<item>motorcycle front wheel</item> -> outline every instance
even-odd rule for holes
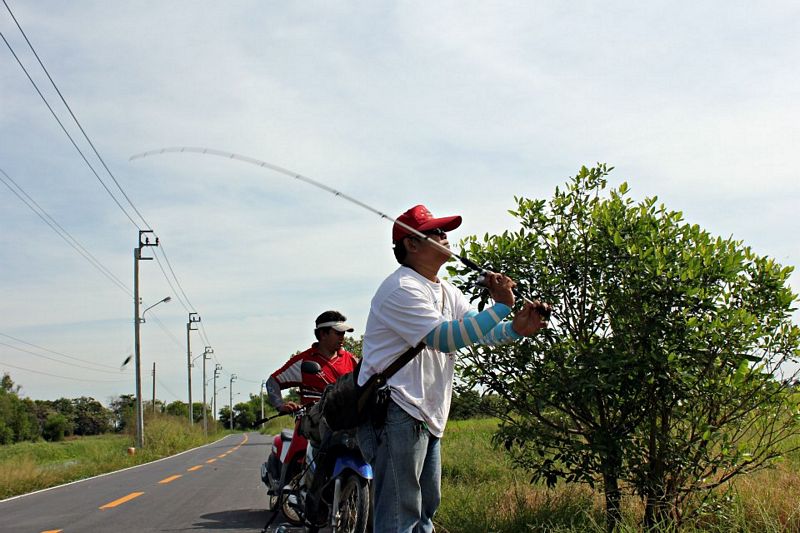
[[[342,483],[338,515],[339,519],[335,531],[338,533],[366,533],[369,516],[369,505],[370,493],[368,481],[355,474],[351,474]]]

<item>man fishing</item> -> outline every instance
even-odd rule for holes
[[[377,427],[373,420],[359,427],[358,440],[365,458],[374,468],[374,532],[428,533],[433,531],[433,517],[439,506],[441,477],[440,442],[448,416],[452,393],[455,351],[473,343],[502,344],[533,335],[546,325],[550,307],[544,303],[527,301],[510,322],[504,319],[510,315],[515,302],[514,281],[503,274],[486,272],[484,281],[495,304],[481,312],[472,309],[466,297],[453,285],[438,277],[439,270],[450,257],[447,233],[459,227],[462,220],[460,216],[436,218],[421,204],[403,213],[394,223],[392,235],[395,258],[401,266],[381,284],[372,300],[364,337],[362,366],[357,380],[361,386],[374,374],[381,372],[410,347],[424,341],[426,347],[387,381],[390,397],[384,423]]]
[[[357,363],[354,355],[342,348],[345,334],[355,330],[346,321],[346,317],[338,311],[329,310],[316,317],[314,333],[317,340],[310,348],[293,356],[280,368],[270,375],[266,383],[269,402],[280,412],[286,413],[296,411],[301,405],[293,401],[284,401],[280,390],[291,387],[300,387],[300,403],[304,405],[318,400],[327,384],[335,382],[339,377],[353,371]],[[302,374],[301,369],[302,361],[319,362],[324,379],[318,375]]]

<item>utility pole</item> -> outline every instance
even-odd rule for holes
[[[186,327],[187,341],[187,359],[188,381],[188,408],[189,414],[188,414],[190,425],[193,425],[192,385],[192,364],[191,355],[190,332],[197,329],[196,323],[201,322],[201,317],[196,313],[190,313]]]
[[[152,385],[152,402],[153,414],[156,415],[156,361],[153,362],[152,377],[153,380]]]
[[[261,409],[261,419],[265,418],[264,417],[264,391],[266,384],[266,380],[262,380],[261,385],[260,391]]]
[[[140,315],[139,310],[141,302],[139,294],[139,260],[153,260],[149,257],[141,257],[142,248],[150,246],[158,246],[158,238],[154,238],[154,243],[150,243],[150,235],[154,232],[150,230],[140,230],[138,237],[138,245],[134,250],[134,310],[135,314],[134,321],[135,329],[134,333],[135,337],[135,376],[136,398],[136,448],[143,448],[143,422],[142,399],[141,370]]]
[[[216,420],[215,416],[217,411],[217,400],[216,402],[217,394],[216,381],[222,368],[221,364],[216,364],[214,372],[213,383],[213,389],[214,391],[213,398],[212,419]]]
[[[208,434],[207,411],[207,396],[206,391],[207,387],[206,376],[206,360],[210,358],[214,351],[211,346],[206,346],[203,356],[203,419],[204,435],[207,436]]]
[[[233,392],[232,386],[233,382],[237,377],[237,374],[232,374],[230,378],[229,388],[230,398],[229,396],[230,419],[230,429],[233,430],[234,428],[234,417],[232,404]]]

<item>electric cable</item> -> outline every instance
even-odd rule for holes
[[[181,305],[186,311],[188,313],[192,312],[182,298],[178,292],[175,288],[169,276],[163,266],[159,258],[158,259],[158,254],[154,252],[153,256],[162,273],[172,292],[172,293]],[[158,249],[158,247],[155,248]]]
[[[180,398],[169,389],[164,384],[160,379],[156,378],[156,382],[159,386],[162,389],[166,392],[176,400],[180,400]]]
[[[70,246],[82,256],[94,267],[102,274],[129,296],[133,297],[131,290],[105,266],[43,208],[14,180],[0,167],[0,173],[5,176],[5,180],[1,175],[0,179],[9,189],[14,194],[32,211],[57,234]],[[16,191],[6,180],[7,179],[20,191]],[[24,197],[19,194],[21,192]]]
[[[119,371],[115,371],[117,372],[102,369],[98,369],[67,362],[48,356],[41,354],[2,342],[0,342],[0,346],[2,346],[38,357],[69,366],[86,370],[109,374],[119,374]]]
[[[35,49],[27,35],[8,4],[6,0],[3,0],[3,2],[18,29],[22,35],[31,51],[50,82],[75,123],[92,149],[98,159],[125,199],[147,228],[151,229],[150,225],[130,198],[107,165],[75,114],[68,103]],[[182,287],[165,252],[162,250],[164,257],[176,283],[182,295],[189,307],[194,308]],[[97,177],[121,209],[122,207],[95,171]],[[14,55],[20,65],[28,75],[27,71],[19,60],[8,42],[5,42]],[[29,74],[29,78],[39,93],[43,100],[47,103]],[[173,288],[173,292],[180,302],[179,294]],[[128,218],[133,222],[132,217],[123,209]],[[53,115],[58,120],[51,108],[48,103],[48,107]],[[188,306],[181,302],[184,307]],[[95,170],[89,165],[93,172]],[[84,154],[79,150],[82,156]],[[62,128],[66,132],[62,124]],[[167,277],[166,272],[163,273]]]
[[[204,325],[204,324],[201,320],[200,325],[200,330],[199,332],[205,343],[205,346],[213,346],[209,339],[206,331]]]
[[[83,359],[37,345],[18,338],[4,333],[0,332],[0,336],[8,338],[25,345],[44,351],[70,359],[112,370],[119,371],[117,367],[100,363],[96,363],[88,360]]]
[[[83,152],[69,133],[47,100],[44,96],[35,82],[1,31],[0,38],[2,38],[8,48],[42,100],[73,146],[78,152],[83,160],[112,199],[120,209],[137,229],[141,230],[141,228],[124,208],[108,187],[88,160]]]
[[[151,310],[150,315],[151,317],[167,336],[173,341],[175,345],[181,349],[186,348],[178,340],[168,329],[155,314]]]
[[[147,229],[152,228],[128,195],[106,163],[57,85],[16,17],[7,2],[3,0],[5,6],[19,31],[65,107],[86,141],[119,191]],[[6,37],[0,31],[0,36],[35,90],[73,146],[78,152],[85,163],[118,207],[135,227],[141,231],[141,228],[110,189],[72,137],[50,104]],[[166,272],[158,259],[158,255],[154,254],[159,266],[173,293],[187,312],[194,308],[180,282],[165,251],[161,250],[178,290],[176,290]],[[113,281],[130,296],[131,291],[98,261],[96,268],[107,271]],[[207,344],[208,337],[203,326],[202,334]],[[19,197],[17,193],[4,181],[7,186]],[[63,235],[59,234],[63,238],[69,242]]]
[[[5,6],[36,59],[64,105],[68,111],[70,115],[106,171],[116,185],[120,192],[134,211],[149,230],[150,226],[128,196],[99,153],[78,119],[75,115],[33,46],[11,9],[6,0],[2,0]]]
[[[61,375],[52,374],[23,367],[0,361],[0,366],[5,366],[37,374],[73,381],[100,383],[115,383],[126,382],[130,380],[98,380],[77,378]]]
[[[196,311],[195,306],[191,304],[190,300],[183,289],[177,276],[170,262],[165,250],[163,246],[163,242],[161,242],[158,247],[161,252],[174,279],[180,291],[189,307],[190,308]]]

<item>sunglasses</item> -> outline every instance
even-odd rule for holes
[[[436,236],[442,238],[446,237],[446,232],[444,231],[440,228],[435,228],[437,229],[434,229],[422,232],[425,235],[432,236]]]

